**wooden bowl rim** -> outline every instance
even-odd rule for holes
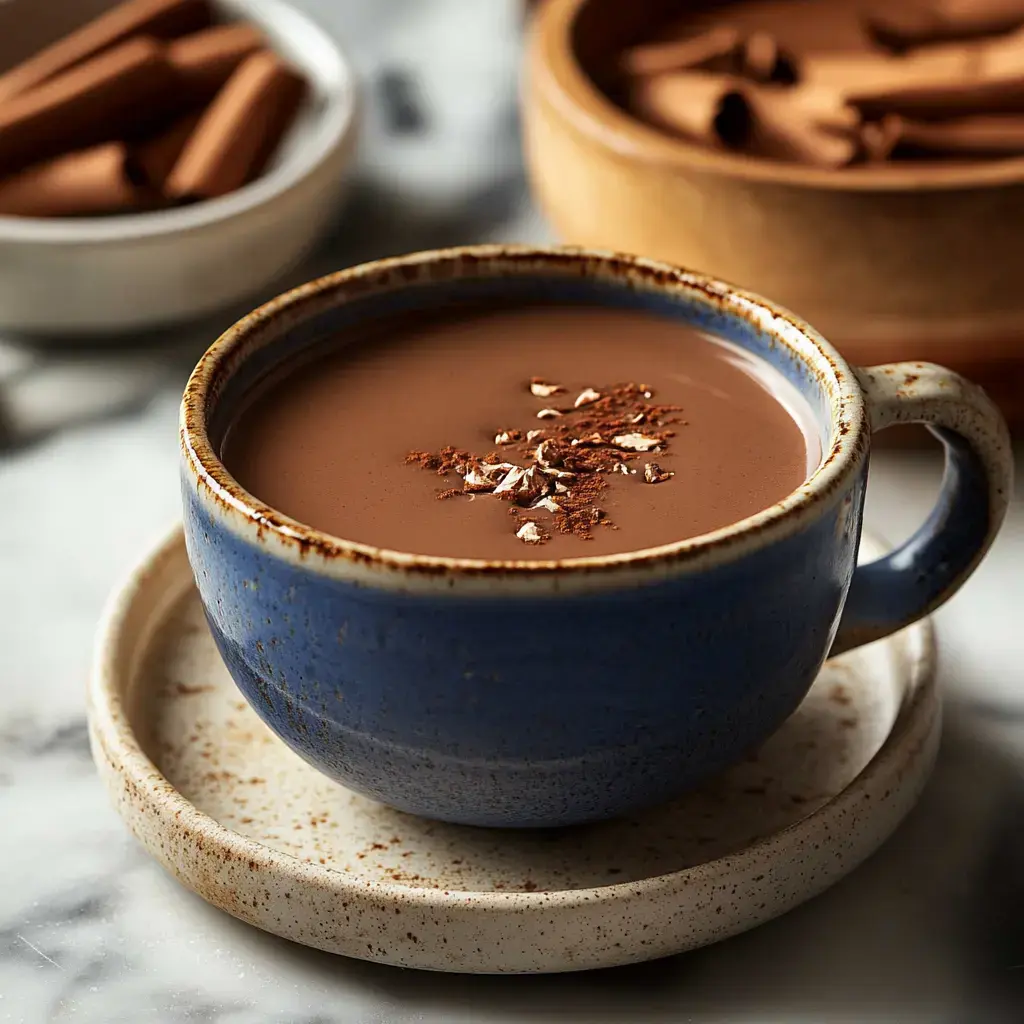
[[[952,167],[906,166],[889,165],[859,169],[854,173],[845,173],[721,152],[674,138],[629,116],[602,93],[578,61],[572,45],[572,32],[582,9],[596,0],[548,0],[532,15],[529,75],[534,86],[574,128],[595,143],[635,162],[696,170],[753,181],[839,192],[965,191],[1024,184],[1024,157]]]

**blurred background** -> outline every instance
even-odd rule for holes
[[[82,694],[96,625],[109,591],[178,516],[176,411],[186,376],[202,351],[241,314],[290,285],[374,257],[455,244],[494,240],[544,242],[556,237],[530,196],[520,142],[519,82],[524,40],[524,5],[518,0],[292,0],[341,45],[359,92],[358,138],[342,172],[348,191],[339,209],[323,217],[315,250],[271,283],[219,310],[154,327],[69,332],[13,328],[0,332],[0,1020],[292,1022],[449,1021],[994,1021],[1019,1022],[1024,999],[1024,701],[1020,670],[1019,605],[1024,542],[1018,501],[992,555],[959,596],[938,615],[948,725],[937,775],[917,813],[880,854],[836,889],[783,919],[721,946],[655,964],[582,977],[505,979],[431,977],[331,958],[257,933],[205,906],[146,859],[109,808],[89,761]],[[937,491],[941,466],[934,449],[916,445],[885,449],[873,458],[868,524],[895,543],[921,523]],[[34,285],[43,310],[80,288],[88,257],[54,236],[65,261]],[[24,237],[0,217],[0,280],[26,274],[47,238]],[[0,6],[0,40],[14,46],[16,25],[35,0],[11,0]],[[182,248],[175,258],[184,267],[192,257]]]

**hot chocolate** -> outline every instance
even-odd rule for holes
[[[348,343],[262,388],[226,434],[222,458],[240,483],[258,498],[301,522],[347,540],[426,555],[531,560],[602,555],[673,543],[730,524],[774,503],[801,484],[820,457],[817,430],[802,399],[782,375],[730,344],[711,339],[675,321],[638,311],[569,306],[536,306],[460,313],[402,323]]]

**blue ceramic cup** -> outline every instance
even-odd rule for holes
[[[884,637],[928,613],[955,592],[979,561],[1001,525],[1011,487],[1011,454],[1005,424],[984,393],[952,372],[930,364],[910,363],[854,370],[811,328],[769,302],[698,274],[654,262],[591,251],[483,246],[378,261],[317,280],[268,303],[232,327],[204,355],[186,386],[181,421],[184,520],[189,557],[214,638],[234,680],[263,720],[300,756],[346,786],[410,813],[482,826],[559,826],[602,819],[665,800],[731,765],[771,735],[802,701],[826,656]],[[503,304],[540,300],[647,309],[724,337],[780,370],[800,390],[816,417],[823,458],[807,481],[783,500],[740,522],[695,539],[627,554],[524,563],[430,557],[376,548],[321,533],[268,507],[238,484],[217,457],[225,431],[253,386],[331,336],[343,340],[351,325],[402,311],[436,309],[466,297]],[[926,423],[946,447],[946,473],[937,507],[911,540],[882,560],[855,569],[872,432],[892,423]]]

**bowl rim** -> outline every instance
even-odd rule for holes
[[[266,303],[228,329],[205,353],[188,379],[181,405],[180,436],[186,490],[194,491],[204,512],[248,545],[322,576],[380,588],[454,593],[490,593],[500,579],[502,594],[591,590],[701,572],[796,534],[844,497],[871,444],[863,396],[851,367],[815,330],[787,311],[758,296],[705,275],[646,258],[590,248],[490,244],[434,250],[365,263],[301,285]],[[272,343],[291,327],[355,296],[361,297],[439,281],[532,274],[591,278],[615,287],[677,295],[718,315],[743,320],[787,348],[817,379],[829,405],[830,433],[818,466],[799,487],[778,502],[739,521],[697,537],[617,554],[543,560],[493,560],[421,555],[386,549],[333,536],[284,515],[244,489],[220,460],[207,434],[207,420],[226,381],[251,352]]]
[[[969,190],[986,187],[1024,184],[1024,156],[995,161],[944,167],[924,164],[906,168],[889,165],[859,168],[851,174],[713,150],[669,135],[630,116],[607,97],[585,71],[573,52],[572,35],[578,18],[585,6],[601,0],[546,0],[531,17],[528,78],[534,88],[577,131],[593,143],[629,159],[663,167],[696,170],[743,180],[837,192],[880,193]]]
[[[260,25],[269,25],[281,34],[308,40],[306,47],[317,49],[317,60],[304,63],[301,67],[322,91],[315,124],[308,140],[287,159],[253,181],[224,196],[183,207],[104,217],[48,218],[0,215],[0,242],[53,243],[69,246],[159,238],[203,229],[246,214],[293,190],[312,174],[340,147],[345,145],[357,126],[359,98],[354,66],[342,47],[318,22],[284,0],[220,0],[218,5],[233,17],[245,16]]]

